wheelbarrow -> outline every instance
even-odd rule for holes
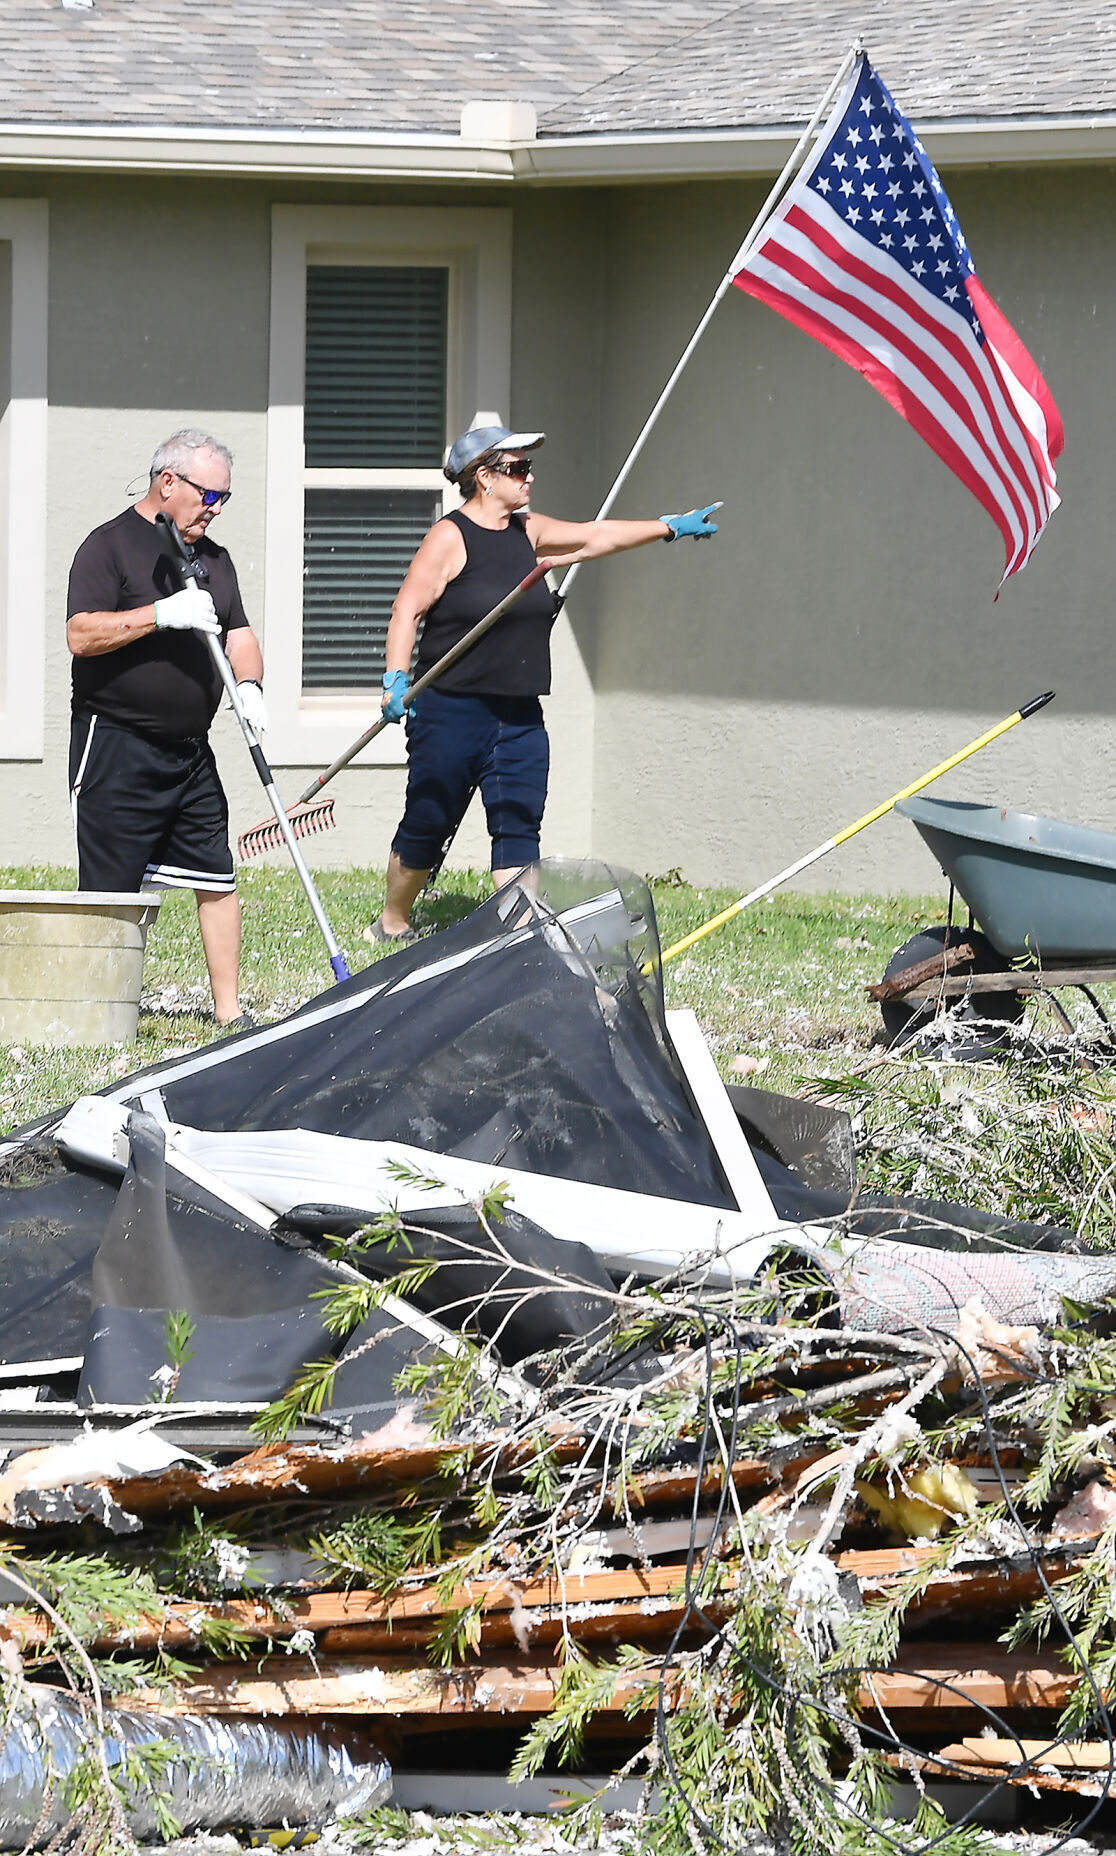
[[[964,999],[963,1014],[971,1020],[1014,1022],[1021,1018],[1027,994],[1043,993],[1066,1030],[1074,1025],[1052,994],[1059,988],[1080,987],[1112,1036],[1105,1012],[1091,989],[1094,984],[1116,980],[1116,835],[998,806],[920,796],[901,801],[895,809],[911,819],[971,915],[968,929],[952,924],[925,930],[896,951],[881,981],[868,991],[879,1003],[891,1045],[906,1043],[931,1020],[940,1004]]]

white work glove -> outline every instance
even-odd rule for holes
[[[155,622],[157,630],[193,630],[219,636],[221,629],[210,594],[192,582],[180,591],[155,602]]]
[[[262,736],[268,729],[268,716],[261,686],[255,679],[238,682],[236,686],[242,709],[246,720],[256,736]]]

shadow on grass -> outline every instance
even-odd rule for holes
[[[458,923],[476,910],[490,892],[480,893],[440,887],[419,898],[413,914],[414,925],[420,933],[439,932]]]

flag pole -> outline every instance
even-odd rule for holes
[[[661,392],[595,518],[600,521],[607,515],[719,304],[739,271],[746,256],[803,155],[807,145],[835,95],[862,49],[859,36],[849,50],[754,220],[692,336]],[[561,582],[561,594],[565,599],[581,564],[575,561],[567,570]]]

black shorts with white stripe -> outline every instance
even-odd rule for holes
[[[145,735],[96,713],[81,710],[73,717],[70,748],[70,794],[77,846],[79,889],[136,893],[145,883],[220,893],[235,890],[235,872],[228,840],[228,809],[211,748],[205,738],[181,740]]]

